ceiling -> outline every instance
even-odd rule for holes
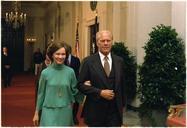
[[[18,1],[18,3],[21,3],[21,6],[37,6],[44,7],[48,6],[51,2],[56,2],[54,1]],[[2,1],[1,3],[2,7],[10,6],[14,6],[12,5],[16,2],[14,1]]]
[[[26,6],[24,5],[29,6],[37,6],[44,7],[44,8],[48,6],[51,2],[55,2],[53,1],[22,1],[21,4],[22,6]]]
[[[45,8],[52,2],[56,2],[54,1],[18,1],[18,7],[21,8],[25,8],[36,7],[40,7]],[[4,17],[6,12],[14,11],[13,10],[15,4],[15,1],[1,1],[1,17]]]

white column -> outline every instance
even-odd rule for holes
[[[120,19],[120,2],[114,2],[113,7],[113,37],[114,37],[113,41],[117,41],[117,42],[121,41],[120,38],[120,24],[121,26]]]
[[[137,11],[137,6],[136,2],[129,2],[127,3],[126,16],[126,37],[125,44],[128,48],[129,50],[133,52],[133,55],[137,56],[137,43],[136,45],[137,41],[136,42],[137,38],[137,13],[136,15]]]

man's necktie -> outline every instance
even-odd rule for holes
[[[104,68],[105,72],[107,75],[108,77],[110,73],[110,68],[108,60],[108,57],[106,55],[104,58]]]

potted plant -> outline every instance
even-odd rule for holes
[[[151,122],[150,126],[165,126],[165,121],[167,114],[167,110],[170,105],[179,104],[185,102],[186,78],[185,55],[185,51],[184,42],[179,37],[178,39],[178,35],[175,30],[170,27],[172,26],[166,26],[162,24],[155,27],[153,27],[153,31],[149,34],[150,38],[144,47],[145,51],[145,55],[143,64],[139,67],[139,86],[138,91],[140,95],[140,101],[142,102],[140,112],[141,117],[148,115],[149,122]],[[157,110],[162,111],[161,116],[165,112],[165,116],[163,120],[157,121],[162,118],[159,115],[155,121],[154,117],[155,113],[154,114],[153,110]]]
[[[134,98],[136,94],[137,85],[136,82],[136,72],[137,68],[135,58],[136,57],[132,55],[132,54],[124,44],[123,42],[115,42],[113,46],[112,45],[112,49],[111,51],[115,54],[123,58],[124,62],[124,66],[125,72],[124,71],[125,79],[126,90],[127,98],[127,104],[130,104]]]

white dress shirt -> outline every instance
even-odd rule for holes
[[[110,72],[112,68],[112,61],[111,54],[110,52],[107,56],[110,68]],[[103,55],[99,50],[99,54],[102,65],[104,68],[104,61],[105,55]]]

